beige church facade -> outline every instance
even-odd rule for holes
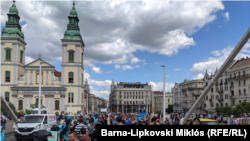
[[[14,2],[8,13],[8,20],[6,23],[6,27],[2,30],[1,41],[1,94],[7,102],[13,103],[18,111],[23,111],[24,113],[26,109],[30,110],[30,105],[38,102],[39,84],[39,70],[41,64],[41,92],[42,96],[41,99],[42,105],[49,109],[49,113],[63,112],[66,110],[69,114],[70,100],[72,100],[72,113],[75,114],[84,113],[86,110],[86,94],[89,93],[89,88],[85,88],[84,79],[84,70],[83,59],[84,45],[78,24],[79,20],[74,5],[68,17],[69,22],[66,29],[63,39],[57,41],[62,43],[62,53],[61,72],[56,71],[54,66],[46,62],[42,59],[45,54],[39,56],[37,60],[25,65],[25,58],[26,46],[27,44],[24,39],[24,35],[21,30],[21,26],[19,24],[19,13]],[[72,91],[72,99],[70,99],[70,94]]]

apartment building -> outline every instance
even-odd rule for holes
[[[179,84],[181,87],[181,104],[180,106],[178,105],[182,111],[179,112],[184,112],[184,113],[188,112],[188,111],[201,94],[203,92],[204,86],[204,81],[203,79],[191,80],[192,81],[188,80],[185,79],[184,82]],[[198,108],[193,112],[197,113],[203,113],[204,109],[203,105],[204,105],[204,99],[202,102],[203,104],[199,104]]]
[[[163,111],[163,92],[161,91],[155,91],[153,92],[154,94],[154,106],[155,112],[159,112],[162,113]],[[172,93],[170,92],[165,92],[165,108],[167,109],[169,105],[172,105]]]
[[[234,60],[228,67],[209,92],[205,98],[205,102],[204,107],[206,111],[206,112],[210,112],[215,111],[216,106],[223,106],[228,105],[232,107],[234,107],[238,104],[244,101],[250,102],[249,101],[249,95],[250,81],[249,76],[250,78],[250,58],[246,57],[239,60]],[[214,75],[210,75],[206,72],[205,76],[204,77],[204,87],[207,87],[210,82],[211,84],[211,81]],[[214,74],[218,72],[216,68],[216,72]]]
[[[175,84],[173,88],[171,88],[172,94],[173,111],[176,112],[180,112],[182,111],[181,107],[182,101],[181,97],[182,91],[180,84],[176,83]]]

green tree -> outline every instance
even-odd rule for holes
[[[223,108],[219,106],[218,105],[215,109],[215,111],[218,115],[222,114],[222,110]]]
[[[30,115],[31,114],[31,110],[26,109],[25,112],[25,114]]]
[[[14,105],[10,102],[8,104],[12,110],[15,114],[17,117],[18,114]],[[1,111],[5,116],[7,113],[7,112],[3,106],[1,104]]]
[[[230,106],[226,105],[223,107],[222,108],[222,114],[225,116],[230,116],[231,113],[232,115],[232,110],[233,110]]]
[[[34,108],[38,108],[38,103],[36,102],[35,104],[31,104],[31,108],[34,109]],[[46,108],[46,107],[42,105],[42,108]]]
[[[173,105],[168,105],[168,108],[166,110],[167,113],[172,113],[173,111]]]

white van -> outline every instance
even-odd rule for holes
[[[41,130],[45,130],[50,131],[50,130],[53,125],[57,125],[56,118],[55,114],[36,114],[34,115],[27,115],[23,116],[21,120],[19,121],[17,125],[17,129],[15,131],[15,136],[16,140],[27,139],[33,139],[34,132]]]
[[[40,115],[41,114],[50,114],[48,112],[48,108],[42,108],[41,111]],[[31,113],[32,114],[40,114],[38,112],[38,108],[34,108]]]

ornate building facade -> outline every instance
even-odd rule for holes
[[[86,103],[84,100],[84,93],[89,92],[88,90],[85,90],[84,77],[84,68],[83,61],[84,43],[78,25],[79,20],[77,14],[74,4],[68,18],[69,22],[63,38],[61,39],[62,47],[62,53],[61,72],[56,71],[54,66],[44,61],[40,54],[38,59],[30,63],[25,65],[25,52],[27,43],[25,41],[24,35],[21,30],[21,27],[19,23],[20,17],[15,3],[10,8],[8,15],[8,20],[5,27],[2,31],[1,40],[1,70],[2,74],[1,85],[1,93],[7,102],[13,103],[18,111],[25,111],[26,109],[30,110],[30,105],[38,102],[39,84],[39,70],[40,64],[42,69],[41,78],[41,87],[42,94],[41,101],[42,105],[49,109],[49,113],[64,112],[66,107],[68,113],[69,112],[70,102],[72,103],[72,114],[83,112],[86,107]]]
[[[126,111],[129,113],[133,112],[138,112],[138,109],[145,109],[147,108],[149,112],[151,112],[152,106],[152,87],[147,84],[148,83],[143,84],[139,82],[136,83],[132,82],[133,83],[125,82],[121,82],[116,84],[115,85],[114,80],[112,80],[111,88],[109,98],[109,105],[112,112],[120,112],[125,113]]]

